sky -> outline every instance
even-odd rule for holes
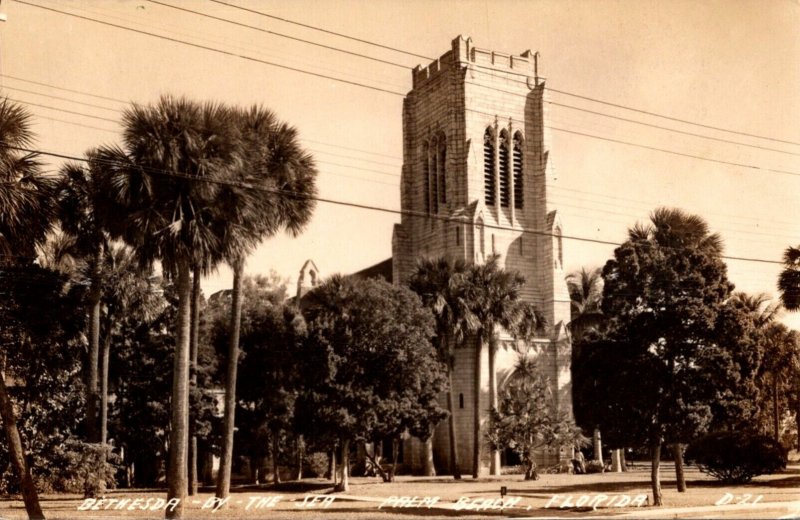
[[[676,207],[701,215],[725,242],[729,274],[737,290],[774,295],[783,249],[799,244],[800,128],[800,3],[788,0],[658,1],[374,0],[218,1],[136,0],[4,0],[0,6],[8,21],[0,22],[0,90],[28,107],[33,115],[37,149],[79,157],[95,145],[119,143],[119,113],[132,102],[147,104],[167,93],[243,106],[262,104],[293,125],[318,163],[320,198],[398,210],[402,147],[402,98],[411,88],[411,69],[445,53],[456,36],[471,37],[477,47],[518,55],[528,49],[540,52],[540,71],[551,90],[551,154],[559,178],[552,194],[567,236],[622,243],[630,226],[645,221],[656,206]],[[248,274],[275,272],[289,279],[291,292],[302,264],[312,258],[323,275],[359,270],[390,257],[392,227],[400,215],[319,201],[312,221],[299,237],[279,235],[265,241],[247,261]],[[569,239],[564,242],[565,270],[603,266],[614,246]],[[231,273],[224,266],[202,283],[206,294],[230,287]],[[785,314],[783,321],[800,329],[800,316]],[[63,161],[49,157],[50,168],[57,169]]]

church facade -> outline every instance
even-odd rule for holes
[[[393,231],[392,281],[402,284],[407,281],[419,258],[445,256],[463,258],[469,263],[483,263],[491,254],[499,254],[500,266],[520,272],[527,281],[522,298],[535,304],[550,325],[546,334],[524,345],[500,330],[496,361],[497,381],[500,386],[520,355],[533,355],[552,384],[559,409],[572,411],[570,375],[571,343],[566,327],[570,319],[570,300],[563,269],[562,227],[555,208],[549,203],[548,190],[558,181],[549,153],[548,109],[544,79],[538,75],[538,53],[506,54],[475,47],[470,39],[459,37],[452,41],[451,49],[434,62],[413,70],[413,87],[403,102],[403,166],[401,180],[401,221]],[[472,467],[475,383],[475,341],[456,351],[453,385],[458,456],[462,472],[469,473]],[[439,469],[449,468],[449,442],[446,421],[437,428],[434,438],[434,459]],[[487,409],[480,412],[482,424],[488,419],[489,388],[488,349],[484,349],[481,365],[481,402]],[[424,453],[420,441],[407,441],[404,460],[414,470],[422,469]],[[566,453],[544,452],[538,457],[541,464],[550,464],[566,457]],[[486,472],[490,464],[490,450],[485,448],[481,468]]]
[[[570,319],[570,300],[563,269],[562,224],[547,195],[557,178],[549,153],[548,111],[544,78],[538,76],[538,54],[527,51],[517,56],[481,49],[459,35],[445,54],[426,66],[413,69],[413,87],[403,102],[403,165],[401,179],[401,222],[395,225],[392,240],[393,257],[352,275],[359,277],[379,277],[396,284],[406,284],[420,258],[446,256],[465,259],[468,263],[482,263],[496,253],[502,268],[519,271],[527,280],[521,298],[536,305],[549,323],[546,332],[527,343],[515,340],[502,330],[497,331],[499,339],[495,362],[497,384],[500,388],[520,356],[534,356],[550,382],[559,410],[573,412],[570,374],[571,342],[566,326]],[[471,474],[473,463],[476,339],[456,349],[453,379],[454,410],[459,464],[462,473]],[[403,444],[402,467],[407,472],[420,473],[430,452],[419,439],[409,438]],[[450,452],[447,420],[438,425],[433,438],[433,460],[438,472],[448,472]],[[484,348],[481,360],[481,424],[486,425],[489,413],[489,371],[488,348]],[[298,299],[319,282],[318,268],[310,260],[301,269],[297,290]],[[565,448],[537,453],[537,464],[550,465],[572,456]],[[482,475],[489,473],[491,452],[485,444],[480,465]],[[502,463],[512,462],[510,454],[503,454]]]

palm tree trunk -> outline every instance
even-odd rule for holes
[[[662,506],[662,495],[659,468],[660,464],[661,442],[657,441],[651,444],[651,486],[653,494],[653,506]]]
[[[191,300],[190,362],[190,381],[191,387],[196,388],[197,384],[197,371],[198,355],[200,296],[201,289],[200,284],[201,275],[199,267],[194,267]],[[197,445],[197,437],[194,432],[194,428],[191,428],[192,432],[188,448],[189,454],[188,478],[189,482],[188,495],[196,495],[198,491],[198,468]],[[197,419],[193,418],[193,422]]]
[[[296,461],[295,476],[295,480],[301,480],[303,477],[303,462],[305,450],[305,446],[304,439],[302,435],[298,435],[296,441]]]
[[[191,318],[190,311],[191,290],[190,275],[190,266],[186,263],[181,263],[178,268],[177,278],[178,306],[176,339],[172,396],[169,447],[169,460],[167,476],[168,499],[179,498],[179,503],[174,509],[166,508],[165,514],[166,518],[182,518],[187,486],[187,451],[189,423],[188,418],[189,364],[189,347]]]
[[[433,437],[432,435],[423,441],[423,476],[436,476],[436,472],[434,464],[433,455]]]
[[[335,488],[336,491],[347,492],[349,491],[349,439],[343,439],[341,449],[342,454],[340,483]]]
[[[472,478],[478,478],[480,474],[481,458],[481,426],[480,422],[481,416],[481,402],[480,395],[482,383],[481,378],[481,357],[484,346],[483,338],[479,336],[476,346],[475,353],[474,380],[475,384],[474,391],[474,419],[473,442],[473,465]]]
[[[496,376],[496,366],[495,366],[497,346],[496,337],[493,335],[489,342],[489,358],[488,362],[489,370],[489,383],[490,407],[495,410],[498,406],[498,394]],[[499,449],[491,449],[490,475],[499,476],[501,472],[500,453]]]
[[[459,465],[457,446],[457,441],[455,429],[454,403],[453,394],[453,370],[451,366],[448,366],[448,375],[449,387],[446,395],[447,399],[447,406],[449,414],[448,423],[449,446],[450,454],[450,466],[451,472],[455,480],[459,480],[462,478]]]
[[[17,425],[12,403],[8,394],[4,376],[0,373],[0,413],[5,431],[11,463],[19,479],[21,491],[26,511],[30,520],[45,519],[40,506],[37,491],[25,459],[24,449]]]
[[[280,484],[281,482],[280,474],[279,469],[279,441],[278,432],[273,432],[273,437],[272,441],[273,445],[272,454],[273,461],[274,481],[275,484]]]
[[[225,387],[225,402],[223,436],[223,441],[216,493],[216,498],[228,498],[230,488],[234,433],[236,398],[236,382],[238,366],[239,342],[242,302],[242,280],[244,265],[244,261],[240,259],[233,264],[233,284],[228,352]]]
[[[110,346],[112,338],[111,334],[114,326],[114,320],[109,320],[108,331],[104,339],[101,359],[100,390],[100,442],[104,447],[107,443],[108,437],[108,395]]]
[[[100,341],[101,288],[100,271],[102,260],[102,246],[98,246],[95,252],[91,267],[92,271],[88,303],[90,310],[89,333],[89,368],[86,393],[86,428],[87,440],[92,443],[99,442],[99,434],[97,426],[98,392],[98,376]]]
[[[774,438],[776,442],[780,442],[780,416],[779,412],[778,391],[779,391],[778,378],[777,374],[773,373],[773,411],[774,433]]]
[[[685,492],[687,488],[684,472],[683,455],[683,451],[682,446],[678,443],[673,443],[672,448],[673,458],[675,463],[676,483],[678,492]]]

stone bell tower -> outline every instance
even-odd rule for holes
[[[571,413],[570,339],[565,326],[570,320],[570,301],[563,269],[562,225],[548,197],[549,188],[557,182],[549,151],[548,109],[544,77],[539,77],[539,54],[528,51],[515,55],[477,48],[472,39],[454,38],[451,49],[429,65],[412,69],[413,87],[403,102],[404,161],[401,180],[402,223],[395,225],[393,236],[393,282],[405,284],[418,258],[445,256],[463,258],[469,263],[482,263],[492,254],[499,255],[501,267],[519,271],[527,280],[522,299],[534,303],[547,319],[549,331],[527,344],[515,341],[503,331],[498,331],[500,339],[496,361],[498,386],[502,383],[520,355],[534,355],[552,384],[559,407]],[[457,350],[453,386],[459,465],[466,474],[472,469],[475,384],[475,341]],[[449,468],[449,444],[446,421],[438,426],[434,439],[434,458],[440,472]],[[488,351],[481,361],[481,423],[487,421],[489,405]],[[421,442],[409,442],[406,448],[413,469],[422,465]],[[539,463],[555,463],[565,453],[542,452]],[[483,448],[482,468],[489,468],[489,449]]]

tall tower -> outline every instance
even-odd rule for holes
[[[497,381],[502,382],[520,355],[534,355],[553,386],[560,409],[571,411],[570,361],[571,347],[566,325],[570,318],[570,302],[563,269],[562,225],[547,193],[557,180],[549,154],[548,111],[544,79],[538,75],[538,55],[528,51],[516,56],[474,47],[470,39],[458,37],[452,41],[452,49],[427,66],[413,69],[413,87],[403,102],[404,161],[401,180],[402,219],[393,232],[393,280],[405,284],[418,258],[444,256],[463,258],[469,263],[482,263],[492,254],[499,255],[501,266],[520,272],[527,279],[522,298],[535,304],[550,324],[547,334],[526,344],[516,342],[503,331],[498,331],[501,340],[496,359]],[[459,461],[463,472],[472,468],[472,454],[476,363],[474,342],[457,350],[453,385]],[[448,468],[449,449],[446,423],[438,428],[434,440],[436,460],[442,468]],[[488,352],[481,361],[481,419],[484,423],[488,415]],[[412,468],[420,463],[419,443],[412,443],[405,451],[410,452]],[[559,453],[542,453],[539,461],[545,463],[559,459]],[[481,461],[482,467],[489,467],[489,449],[483,449],[487,459]]]

